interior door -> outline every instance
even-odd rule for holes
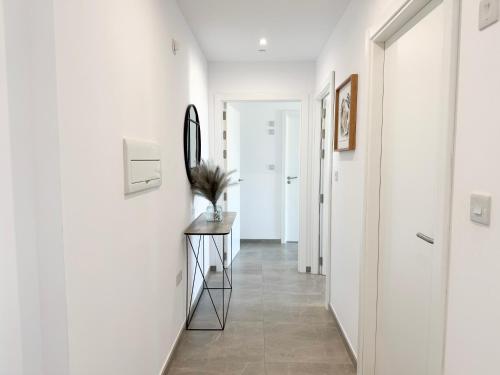
[[[233,182],[237,182],[237,184],[228,188],[227,192],[226,211],[237,212],[237,216],[233,226],[232,235],[233,259],[236,256],[240,249],[240,224],[241,220],[240,209],[240,183],[243,183],[240,177],[240,112],[231,103],[227,103],[226,108],[226,123],[225,127],[226,135],[226,171],[235,171],[231,178]]]
[[[300,184],[299,167],[299,141],[300,119],[300,111],[287,111],[285,114],[285,164],[285,176],[286,180],[285,191],[285,242],[298,242],[299,238],[299,188]]]
[[[376,375],[436,375],[440,373],[440,366],[430,358],[443,350],[439,342],[443,332],[436,330],[434,322],[442,318],[436,308],[440,302],[436,297],[442,289],[441,264],[443,248],[437,230],[440,204],[439,193],[442,189],[440,178],[445,172],[443,167],[446,163],[440,150],[446,143],[447,126],[443,102],[446,97],[444,76],[445,70],[444,42],[445,22],[444,6],[433,2],[391,39],[385,47],[383,125],[382,142],[380,212],[380,246],[377,314]]]
[[[327,214],[325,204],[325,188],[327,188],[325,183],[326,177],[325,169],[326,161],[326,135],[327,131],[326,126],[330,123],[331,117],[331,98],[329,93],[322,99],[321,128],[319,158],[320,162],[319,175],[319,192],[320,196],[319,207],[319,262],[318,260],[319,265],[318,270],[319,270],[319,274],[326,275],[326,267],[323,266],[325,257],[324,255],[325,249],[328,244],[326,240],[328,228],[325,228],[325,214]]]

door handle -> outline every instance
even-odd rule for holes
[[[298,176],[292,176],[294,177],[289,176],[288,175],[287,180],[289,180],[289,181],[294,179],[298,179]]]
[[[244,180],[245,179],[240,179],[242,178],[238,179],[238,182],[243,182]]]
[[[431,243],[429,244],[434,244],[434,239],[420,232],[416,234],[416,236],[426,242]]]

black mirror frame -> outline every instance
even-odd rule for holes
[[[191,162],[190,157],[191,152],[190,137],[190,133],[191,129],[190,124],[193,123],[196,125],[196,141],[197,145],[196,156],[196,165],[199,165],[201,161],[201,131],[199,117],[197,109],[195,105],[191,104],[187,108],[185,116],[184,125],[184,158],[186,171],[188,179],[191,184],[193,183],[192,179],[190,163]],[[191,109],[194,109],[195,114],[196,118],[191,120]]]

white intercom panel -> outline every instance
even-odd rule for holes
[[[123,143],[124,154],[125,184],[125,194],[129,194],[157,187],[161,185],[162,181],[160,148],[157,143],[124,138]]]

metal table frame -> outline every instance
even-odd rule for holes
[[[186,322],[185,329],[195,331],[220,331],[225,329],[232,292],[232,254],[233,250],[232,235],[232,227],[236,214],[228,212],[223,214],[224,219],[222,223],[210,222],[206,222],[203,214],[196,219],[184,233],[186,240]],[[205,275],[205,236],[211,238],[222,266],[222,287],[209,287]],[[190,328],[190,326],[201,299],[205,292],[207,292],[221,328]],[[222,318],[218,311],[210,290],[222,290]],[[198,269],[202,278],[202,288],[193,309],[194,288]],[[192,280],[191,291],[189,295],[190,283],[189,272],[190,262],[190,252],[195,260],[195,266]],[[230,266],[226,266],[227,256],[225,243],[226,236],[230,236]],[[215,240],[215,237],[222,237],[222,254]],[[230,290],[227,308],[225,302],[225,296],[226,290]],[[198,243],[195,251],[195,245],[192,240],[192,236],[198,236]],[[200,264],[200,249],[203,249],[202,254],[203,268]],[[228,284],[226,287],[226,278]]]

